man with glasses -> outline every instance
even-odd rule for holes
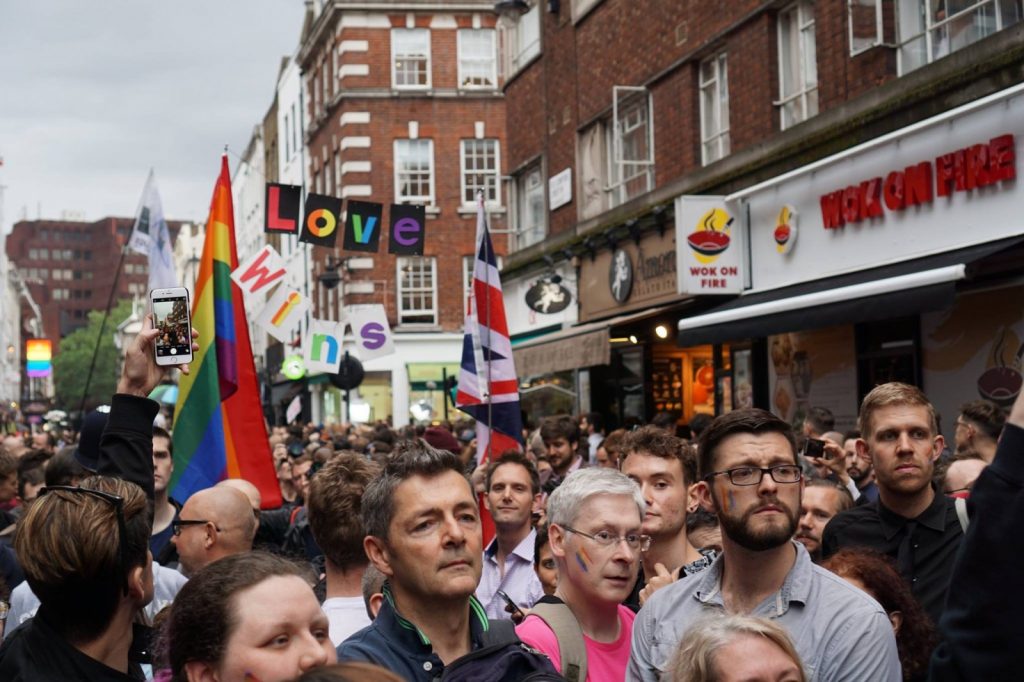
[[[181,572],[190,577],[207,564],[227,556],[251,550],[256,528],[256,521],[248,498],[236,488],[224,486],[214,486],[194,493],[185,503],[178,518],[172,524],[173,533],[172,540],[178,552]]]
[[[650,547],[650,537],[641,533],[646,504],[637,484],[620,472],[604,468],[590,468],[570,473],[548,499],[549,543],[558,568],[558,584],[555,594],[565,605],[539,604],[537,614],[529,615],[517,629],[520,639],[549,656],[558,671],[571,680],[574,671],[579,680],[624,680],[629,659],[634,613],[622,604],[635,585],[642,553]],[[585,661],[563,661],[559,636],[549,623],[547,610],[562,609],[581,631],[586,653]],[[586,667],[573,671],[571,666]]]
[[[654,680],[664,674],[681,640],[700,618],[717,613],[742,613],[772,619],[787,630],[800,655],[809,681],[844,680],[899,681],[902,677],[893,630],[885,613],[874,600],[829,572],[814,565],[804,546],[794,541],[804,484],[791,426],[770,413],[757,409],[742,409],[717,417],[701,436],[699,444],[699,480],[693,490],[703,508],[716,514],[721,524],[723,552],[704,573],[669,585],[653,595],[638,615],[633,632],[633,647],[628,680]]]

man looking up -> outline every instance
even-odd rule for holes
[[[956,452],[974,449],[987,463],[991,463],[994,457],[998,440],[1006,421],[1006,414],[997,404],[986,400],[976,400],[963,405],[957,418],[954,435]]]
[[[520,608],[530,608],[543,594],[542,586],[533,569],[535,536],[531,521],[532,506],[540,500],[539,478],[534,465],[523,455],[517,452],[506,452],[490,465],[486,474],[484,503],[495,524],[495,537],[484,551],[481,581],[476,591],[476,597],[483,605],[489,618],[510,618],[505,602],[497,594],[498,590],[504,591]]]
[[[813,564],[805,548],[792,540],[798,517],[803,481],[791,428],[786,422],[761,409],[740,409],[717,417],[701,436],[699,447],[699,480],[693,488],[702,506],[718,516],[722,532],[723,553],[704,572],[664,587],[649,598],[634,624],[633,649],[627,679],[653,681],[664,675],[679,644],[701,616],[716,613],[748,614],[775,620],[789,632],[810,680],[899,681],[901,672],[893,630],[886,614],[875,601],[833,574]]]
[[[371,623],[365,612],[362,588],[362,579],[368,564],[363,545],[365,533],[359,511],[365,487],[380,473],[380,466],[357,453],[341,452],[333,457],[310,481],[307,508],[310,529],[325,558],[326,599],[322,606],[329,619],[331,641],[337,646],[350,636]]]
[[[583,461],[578,452],[579,431],[575,422],[571,417],[564,415],[546,418],[541,425],[540,434],[548,453],[548,459],[552,468],[552,473],[544,490],[551,491],[563,480],[565,476],[583,466]]]
[[[474,493],[456,454],[435,449],[423,442],[407,441],[400,444],[384,466],[383,473],[367,485],[361,504],[361,515],[366,534],[363,545],[371,564],[388,578],[382,590],[385,598],[373,623],[350,637],[337,648],[339,661],[367,661],[388,668],[411,682],[440,679],[446,666],[484,645],[484,634],[491,626],[481,605],[473,595],[480,579],[482,552],[481,522]]]
[[[863,438],[857,442],[858,453],[871,459],[879,489],[879,501],[840,513],[826,527],[822,542],[824,559],[844,547],[866,547],[884,553],[895,559],[900,572],[910,585],[913,593],[932,619],[937,622],[942,612],[954,559],[963,535],[954,500],[936,492],[932,486],[933,467],[944,447],[944,439],[938,432],[935,409],[919,388],[896,382],[879,385],[865,396],[860,409],[859,424]]]
[[[586,660],[575,664],[587,667],[586,680],[625,680],[628,661],[634,613],[621,603],[628,595],[636,579],[642,553],[651,540],[640,531],[645,503],[636,484],[620,473],[607,468],[592,468],[571,473],[548,500],[549,543],[558,568],[559,578],[555,594],[565,605],[538,605],[538,615],[546,608],[568,608],[569,615],[582,631]],[[542,616],[529,615],[516,630],[522,640],[546,654],[564,676],[571,661],[563,660],[558,638]]]
[[[685,442],[664,430],[653,426],[644,426],[626,436],[621,471],[638,485],[646,504],[641,532],[651,537],[651,546],[642,556],[642,570],[629,605],[639,608],[641,592],[647,582],[661,578],[651,586],[656,587],[679,577],[680,569],[697,561],[704,568],[703,555],[688,542],[686,524],[687,508],[690,502],[689,487],[696,479],[696,464]],[[695,565],[691,571],[682,571],[686,575],[699,570]]]
[[[810,481],[806,481],[802,496],[798,527],[795,539],[804,546],[815,563],[819,563],[821,559],[821,539],[825,526],[836,514],[852,507],[854,503],[848,490],[830,480],[824,479],[816,479]]]
[[[190,577],[206,565],[226,556],[251,550],[256,528],[256,521],[248,498],[234,487],[216,486],[195,492],[185,503],[178,518],[172,524],[172,542],[178,551],[181,573]]]

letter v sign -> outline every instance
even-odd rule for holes
[[[365,235],[362,216],[357,214],[353,216],[353,230],[356,241],[362,244],[367,244],[372,236],[377,220],[377,216],[368,216],[366,222]]]
[[[376,229],[381,222],[383,206],[377,203],[354,201],[349,200],[346,206],[347,213],[343,248],[347,250],[369,252],[378,252],[380,237],[380,230]]]
[[[271,287],[285,275],[284,261],[272,246],[267,245],[234,271],[231,276],[233,280],[246,294],[253,294]]]

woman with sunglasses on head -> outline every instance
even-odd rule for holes
[[[163,652],[170,666],[170,679],[174,682],[199,682],[209,680],[224,682],[286,682],[307,671],[336,661],[335,649],[329,637],[329,623],[318,602],[303,569],[284,558],[261,552],[234,555],[215,561],[198,572],[180,591],[173,605],[163,633]]]
[[[139,486],[109,477],[92,477],[83,481],[81,487],[49,486],[24,514],[15,537],[15,548],[31,588],[42,603],[35,617],[8,636],[0,650],[0,680],[11,681],[33,680],[118,682],[144,679],[131,649],[134,617],[153,597],[152,557],[148,549],[150,527],[146,498]]]

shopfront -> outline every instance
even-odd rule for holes
[[[810,405],[828,407],[836,415],[838,429],[853,428],[860,398],[876,384],[897,379],[921,386],[943,414],[947,438],[960,404],[982,396],[1008,405],[1020,390],[1024,334],[1024,216],[1024,192],[1016,175],[1024,137],[1024,86],[1016,86],[726,197],[721,205],[740,221],[747,271],[741,274],[740,296],[705,313],[677,320],[679,346],[703,343],[732,351],[719,354],[715,377],[728,375],[731,394],[726,401],[725,385],[716,386],[717,399],[740,405],[743,395],[797,425]]]

